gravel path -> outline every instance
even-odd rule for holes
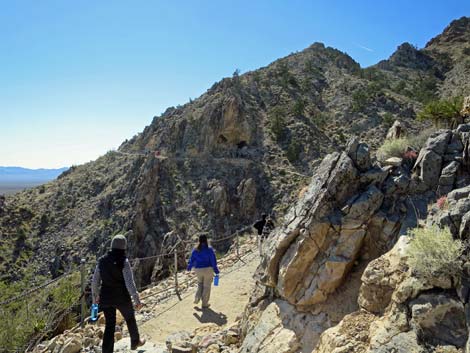
[[[195,288],[189,290],[182,295],[182,302],[175,297],[159,305],[153,314],[153,318],[141,325],[139,329],[142,335],[147,338],[148,343],[137,351],[143,353],[158,353],[165,352],[165,341],[170,334],[179,331],[186,331],[191,332],[195,329],[207,323],[214,323],[222,328],[234,322],[243,311],[248,301],[250,292],[254,284],[253,275],[259,263],[259,257],[255,254],[250,254],[231,268],[225,274],[221,272],[220,283],[218,287],[212,286],[210,308],[202,310],[199,305],[193,304]],[[115,344],[115,352],[129,352],[129,338],[127,337]]]

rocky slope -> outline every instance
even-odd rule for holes
[[[463,299],[458,296],[460,270],[455,268],[455,276],[420,277],[407,263],[406,250],[408,239],[405,235],[408,230],[427,218],[428,222],[449,227],[456,238],[466,239],[470,209],[470,179],[468,156],[470,125],[461,125],[455,130],[440,130],[430,137],[415,159],[392,160],[393,165],[382,166],[371,163],[367,145],[351,140],[344,152],[330,154],[322,162],[306,193],[288,212],[282,225],[277,228],[264,246],[257,287],[253,292],[251,305],[246,309],[243,327],[244,339],[240,352],[329,352],[457,352],[465,346],[468,333]],[[447,201],[445,208],[429,207],[444,193]]]
[[[328,153],[342,148],[350,135],[358,135],[373,148],[378,146],[395,117],[399,117],[408,128],[417,131],[421,125],[414,120],[416,111],[429,99],[453,94],[449,88],[466,89],[468,80],[468,18],[462,18],[452,24],[422,50],[403,44],[390,59],[365,70],[344,52],[316,43],[302,51],[278,60],[261,69],[221,80],[200,97],[182,106],[170,108],[136,136],[122,144],[118,151],[108,153],[94,162],[73,168],[51,183],[0,200],[0,273],[3,281],[19,280],[28,272],[55,277],[83,257],[92,259],[104,252],[113,233],[123,232],[130,238],[130,256],[152,256],[176,244],[177,236],[188,238],[201,231],[207,232],[216,239],[254,221],[261,212],[273,212],[280,216],[314,172],[318,160]],[[142,269],[142,283],[148,283],[152,277],[165,275],[165,265],[158,274],[148,265]],[[302,289],[287,294],[292,305],[310,305],[302,299]],[[359,191],[364,180],[355,180],[352,190]],[[337,204],[346,201],[347,194],[338,196]],[[334,287],[316,293],[322,298]],[[383,194],[384,202],[391,202],[389,196]],[[381,197],[375,189],[370,189],[371,194]],[[277,275],[272,272],[271,281],[277,280]],[[368,237],[356,233],[358,239]],[[359,176],[357,169],[350,170]]]

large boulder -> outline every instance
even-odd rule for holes
[[[280,303],[278,302],[273,302],[263,312],[257,324],[254,328],[245,338],[239,352],[242,353],[269,353],[273,352],[280,353],[296,353],[301,344],[293,331],[284,327],[282,323]]]
[[[437,345],[444,345],[448,344],[459,347],[463,347],[467,340],[468,336],[463,303],[457,298],[453,297],[449,294],[445,293],[437,294],[427,294],[422,294],[410,303],[411,311],[411,322],[416,328],[422,340]]]

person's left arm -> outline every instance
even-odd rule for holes
[[[125,282],[126,287],[129,293],[134,301],[137,307],[138,306],[142,305],[140,299],[135,283],[131,267],[129,262],[127,258],[124,263],[123,271],[123,275]]]
[[[220,271],[219,270],[217,266],[217,261],[215,253],[213,249],[211,247],[210,249],[210,263],[215,273],[215,274],[219,274]]]

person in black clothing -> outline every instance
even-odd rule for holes
[[[254,223],[253,227],[256,229],[257,229],[258,235],[260,236],[262,235],[264,226],[265,226],[266,222],[267,215],[266,214],[262,214],[262,219],[261,219]]]
[[[104,313],[106,323],[103,338],[102,353],[112,353],[114,349],[114,337],[116,321],[116,308],[120,311],[126,322],[131,340],[131,351],[145,344],[145,340],[140,339],[131,296],[136,305],[136,309],[140,310],[142,306],[135,284],[131,268],[125,252],[127,245],[126,238],[122,235],[116,235],[112,240],[110,252],[101,258],[99,260],[94,273],[92,283],[92,291],[93,303],[99,303]]]

